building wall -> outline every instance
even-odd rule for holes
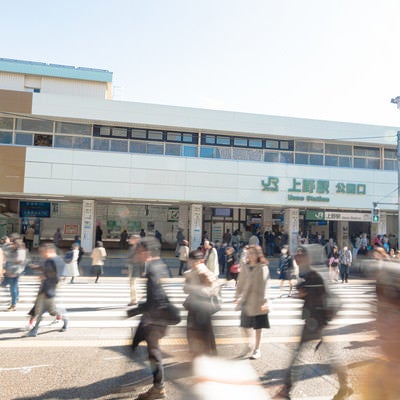
[[[34,89],[40,89],[40,94],[50,93],[57,94],[61,94],[69,96],[90,97],[95,97],[103,99],[112,97],[110,86],[107,82],[101,82],[72,79],[68,79],[53,77],[29,75],[20,74],[8,72],[0,72],[0,88],[7,90],[22,91],[31,91]]]
[[[114,153],[78,150],[51,149],[35,147],[27,147],[25,173],[24,192],[32,194],[38,193],[89,198],[96,197],[153,200],[173,200],[194,203],[217,203],[237,205],[254,205],[258,206],[273,205],[282,207],[362,209],[370,211],[373,202],[377,201],[387,194],[385,201],[395,203],[395,190],[397,186],[397,174],[393,171],[346,169],[344,174],[343,169],[268,163],[258,164],[242,161],[203,159],[176,157],[163,157],[148,155]],[[343,189],[349,185],[360,189],[360,193],[343,193]],[[317,187],[321,182],[325,188],[325,193],[317,193]],[[306,196],[320,197],[330,201],[314,201]],[[312,192],[306,192],[312,185]]]

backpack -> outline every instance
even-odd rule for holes
[[[65,254],[64,259],[65,263],[71,263],[73,259],[73,251],[71,250],[69,251]]]

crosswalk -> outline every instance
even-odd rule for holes
[[[80,277],[75,284],[63,283],[58,291],[58,303],[68,310],[69,328],[135,328],[139,322],[139,317],[126,318],[126,311],[129,300],[129,287],[127,278],[103,278],[97,284],[85,277]],[[359,280],[353,283],[333,285],[332,289],[342,299],[342,307],[337,316],[330,324],[334,326],[358,324],[374,321],[374,304],[375,298],[373,282]],[[39,282],[35,277],[23,276],[20,280],[20,299],[15,312],[6,312],[10,297],[7,289],[0,289],[0,329],[20,329],[26,326],[28,319],[27,314],[34,302],[38,290]],[[295,297],[288,297],[288,291],[280,291],[278,280],[272,280],[270,286],[270,312],[269,319],[272,327],[284,327],[299,326],[303,324],[301,317],[302,300]],[[235,288],[232,283],[228,282],[222,286],[221,294],[223,302],[221,310],[213,316],[213,327],[238,327],[240,312],[235,310],[234,298]],[[178,327],[186,326],[187,311],[183,309],[182,304],[187,295],[183,291],[183,279],[173,278],[164,284],[167,293],[171,301],[180,308],[182,320]],[[138,284],[139,293],[144,297],[145,289],[145,281],[141,280]],[[53,317],[46,316],[42,323],[44,327],[53,323]]]

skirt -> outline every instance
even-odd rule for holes
[[[249,316],[242,311],[240,321],[240,327],[246,328],[261,329],[269,329],[270,327],[269,319],[268,314],[264,314],[253,316]]]

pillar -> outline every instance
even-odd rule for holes
[[[337,221],[337,243],[339,247],[339,249],[341,249],[345,246],[351,247],[351,244],[349,234],[349,222],[347,221]]]
[[[288,236],[288,240],[289,250],[291,254],[296,254],[298,244],[299,222],[299,210],[295,208],[284,209],[284,231]]]
[[[95,228],[94,224],[95,216],[95,204],[94,200],[83,200],[82,213],[81,238],[81,245],[85,253],[89,253],[92,251],[94,243],[94,234]]]
[[[200,246],[202,237],[202,226],[203,212],[203,208],[201,204],[192,204],[190,208],[189,231],[189,245],[191,250],[197,249]]]

